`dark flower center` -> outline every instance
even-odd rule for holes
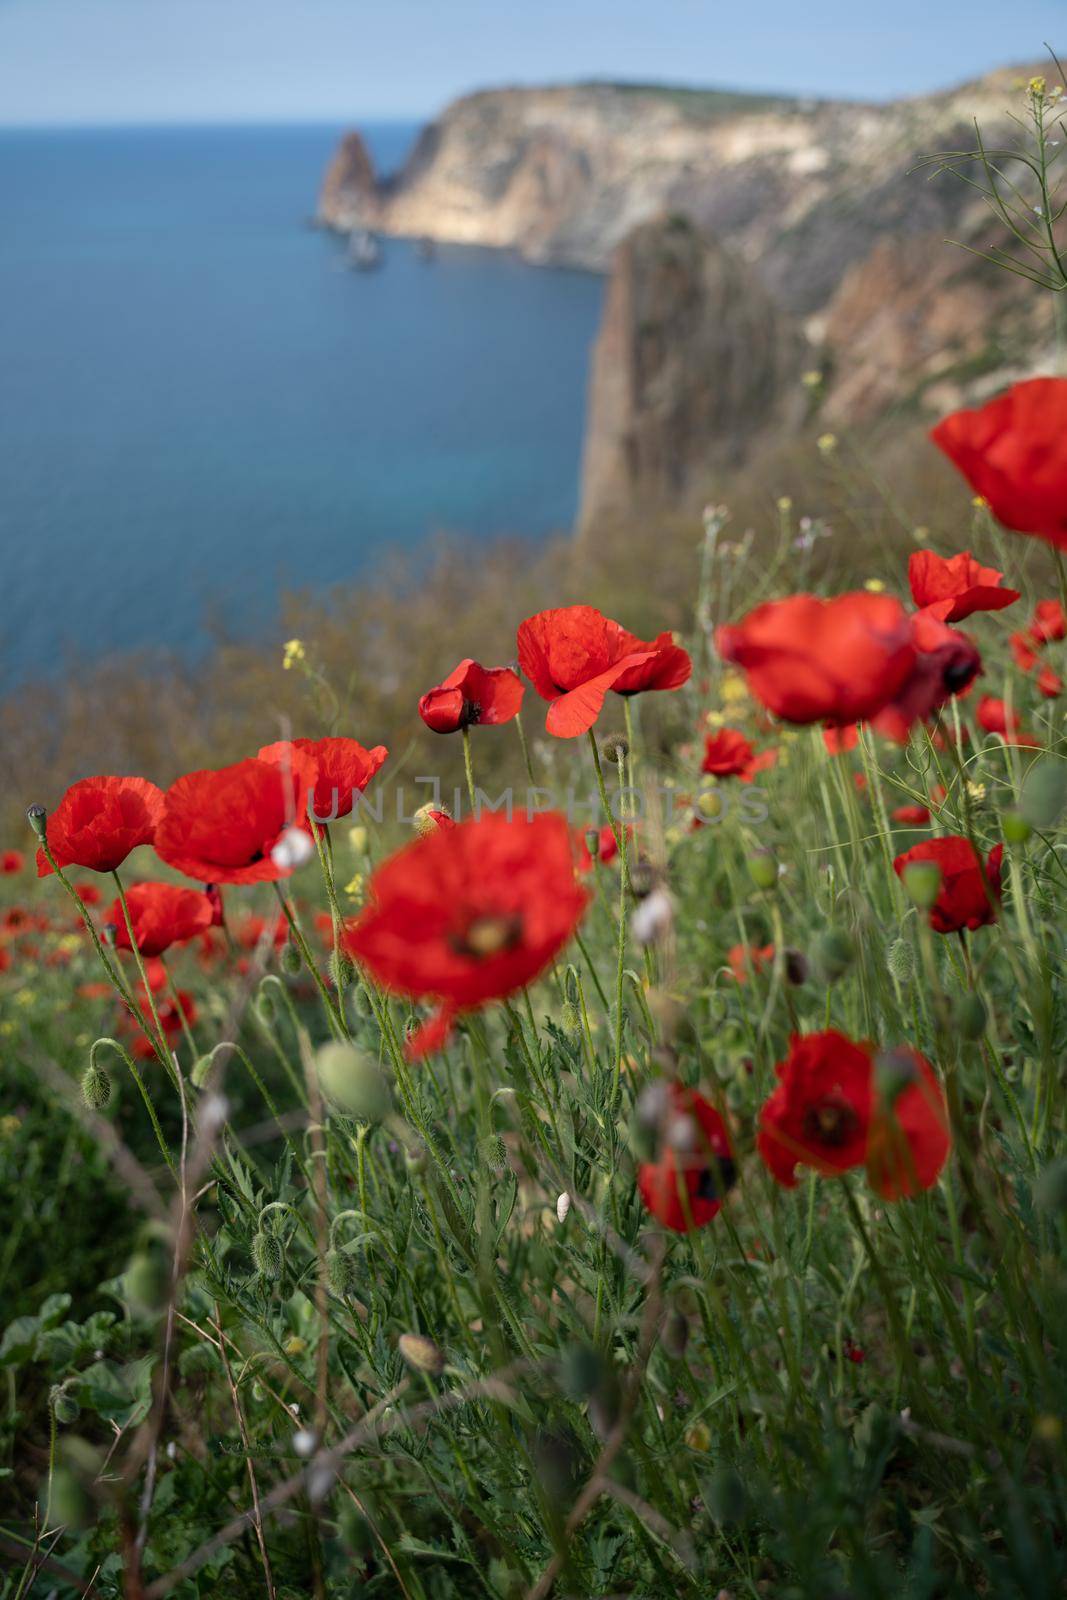
[[[943,674],[943,682],[946,688],[955,694],[974,678],[977,668],[976,662],[968,656],[949,663]]]
[[[732,1188],[736,1180],[736,1165],[729,1156],[721,1156],[700,1171],[693,1193],[695,1197],[710,1202],[719,1201]]]
[[[478,960],[490,958],[516,947],[521,940],[522,928],[521,917],[516,914],[486,915],[472,919],[462,934],[454,934],[450,941],[456,952]]]
[[[859,1118],[854,1108],[841,1097],[835,1095],[817,1102],[808,1108],[804,1115],[802,1126],[804,1136],[809,1142],[835,1148],[845,1145],[855,1136],[859,1126]]]
[[[459,721],[460,728],[464,728],[478,724],[481,719],[483,709],[480,703],[464,698]]]

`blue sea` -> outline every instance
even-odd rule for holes
[[[446,246],[428,263],[407,242],[385,241],[382,269],[362,274],[347,267],[344,241],[309,226],[323,171],[341,130],[333,127],[0,131],[0,692],[31,675],[148,642],[197,651],[215,623],[237,635],[276,628],[278,595],[285,588],[313,589],[368,573],[382,557],[439,532],[538,539],[569,526],[575,514],[588,359],[600,312],[602,284],[587,274],[529,268],[506,254]],[[396,123],[366,129],[380,171],[398,168],[416,130]]]

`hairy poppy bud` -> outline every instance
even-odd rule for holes
[[[891,976],[902,986],[910,984],[915,977],[915,958],[911,943],[905,938],[899,937],[890,944],[886,958],[886,965]]]
[[[301,971],[302,959],[299,949],[292,940],[288,940],[282,947],[279,957],[280,965],[284,973],[290,976],[295,976]]]
[[[600,841],[600,836],[599,829],[595,827],[586,828],[585,835],[585,840],[586,848],[595,863],[599,857]]]
[[[203,1088],[210,1074],[213,1064],[213,1055],[209,1053],[198,1058],[191,1069],[190,1077],[193,1084],[196,1088]]]
[[[256,1013],[261,1022],[269,1026],[275,1020],[277,1013],[277,1005],[274,995],[267,986],[261,985],[253,1002]]]
[[[65,1425],[73,1423],[78,1417],[80,1413],[80,1408],[76,1400],[69,1394],[64,1385],[57,1384],[51,1387],[49,1398],[50,1405],[57,1422]]]
[[[90,1110],[98,1110],[105,1106],[111,1098],[112,1086],[111,1080],[107,1072],[95,1063],[91,1063],[82,1076],[81,1091],[84,1103]]]
[[[852,964],[855,956],[855,948],[852,940],[846,932],[836,929],[828,929],[820,937],[816,946],[815,956],[817,968],[821,977],[827,982],[833,982],[842,977]]]
[[[453,820],[447,807],[428,803],[415,810],[412,820],[415,831],[420,837],[436,833],[442,826],[448,826]]]
[[[971,992],[959,997],[955,1005],[953,1020],[956,1032],[964,1039],[971,1041],[980,1039],[986,1030],[987,1014],[985,1006],[978,994]]]
[[[352,1045],[337,1041],[324,1044],[316,1053],[315,1064],[320,1086],[327,1099],[342,1113],[368,1123],[378,1123],[390,1113],[391,1101],[388,1086],[376,1062]]]
[[[576,1005],[567,1000],[560,1009],[560,1023],[564,1032],[571,1035],[580,1034],[582,1025],[580,1013]]]
[[[345,952],[340,949],[335,949],[331,955],[329,965],[330,975],[336,989],[340,992],[344,990],[352,980],[355,970],[354,964]]]
[[[38,804],[29,806],[26,815],[31,827],[37,836],[42,839],[46,838],[47,824],[47,813],[45,808]]]
[[[941,881],[941,870],[934,861],[913,861],[903,869],[902,880],[905,890],[915,906],[921,910],[929,910],[937,899]]]
[[[353,1289],[356,1277],[356,1266],[352,1255],[335,1248],[328,1251],[325,1260],[327,1282],[330,1289],[337,1296],[344,1297]]]
[[[774,887],[778,878],[778,865],[772,851],[764,849],[756,851],[746,859],[746,865],[750,878],[757,888],[768,891]]]
[[[488,1170],[496,1174],[501,1174],[509,1168],[509,1160],[507,1147],[503,1138],[497,1133],[492,1133],[484,1139],[481,1146],[481,1157]]]
[[[622,765],[629,753],[629,742],[623,735],[612,735],[605,739],[602,748],[604,757],[618,766]]]
[[[273,1233],[261,1228],[253,1237],[251,1249],[252,1257],[257,1272],[267,1281],[277,1281],[284,1271],[284,1250],[280,1239]]]
[[[427,1336],[416,1334],[402,1334],[398,1340],[398,1350],[405,1362],[415,1370],[431,1376],[440,1376],[444,1369],[444,1354],[436,1343]]]

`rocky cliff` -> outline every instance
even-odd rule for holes
[[[594,365],[583,499],[586,518],[637,488],[666,492],[694,480],[700,430],[706,430],[706,465],[735,456],[767,422],[755,396],[774,391],[768,415],[782,425],[792,412],[780,391],[804,339],[827,380],[822,391],[828,420],[863,422],[897,403],[943,405],[991,387],[1020,360],[1012,333],[1024,332],[1033,362],[1045,358],[1048,329],[1027,285],[944,245],[947,237],[981,249],[997,238],[980,197],[959,180],[914,169],[930,152],[969,145],[977,117],[994,144],[1015,136],[1007,118],[1022,107],[1018,67],[941,94],[881,105],[604,85],[491,91],[460,99],[424,131],[403,171],[378,183],[359,135],[348,135],[326,177],[318,212],[324,224],[512,249],[532,261],[614,272]],[[686,217],[692,235],[664,243],[663,218]],[[747,373],[742,351],[754,338],[760,355]]]

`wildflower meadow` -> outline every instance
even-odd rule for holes
[[[745,538],[712,506],[693,554],[691,629],[643,640],[589,602],[515,616],[514,659],[479,664],[442,619],[439,682],[426,682],[413,752],[325,688],[313,638],[290,640],[284,666],[307,683],[307,723],[264,727],[244,760],[157,784],[155,773],[87,775],[62,792],[25,795],[29,823],[0,858],[1,1047],[11,1109],[0,1127],[4,1280],[17,1285],[0,1336],[4,1391],[0,1542],[4,1597],[527,1597],[1050,1597],[1067,1593],[1067,1251],[1064,674],[1067,655],[1067,378],[1037,375],[938,423],[930,441],[960,472],[954,529],[888,544],[865,583],[811,583],[814,536],[783,501],[773,538]],[[436,782],[437,759],[462,753],[462,782]]]

